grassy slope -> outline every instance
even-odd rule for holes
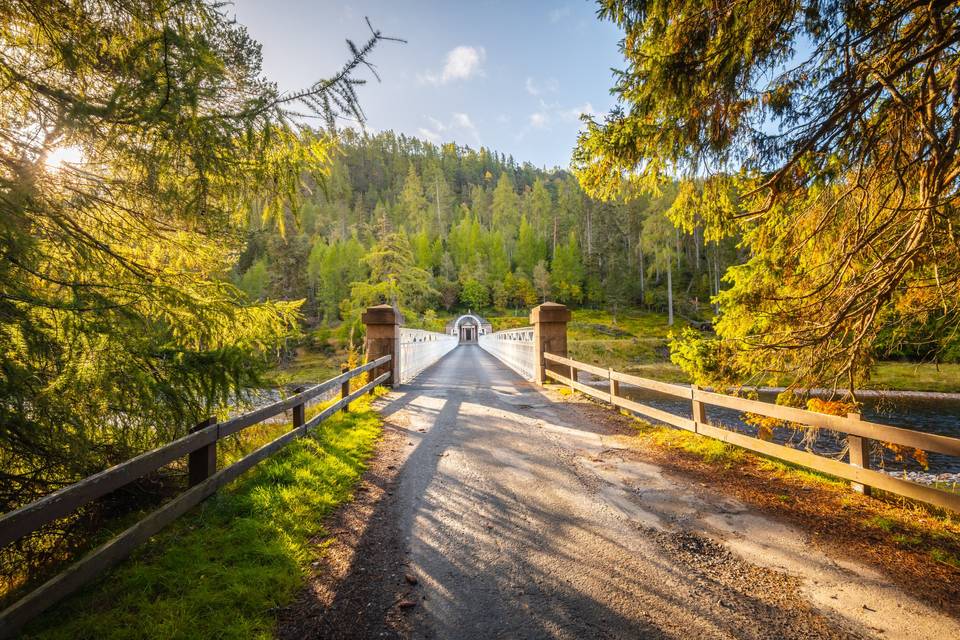
[[[275,623],[274,608],[287,604],[303,584],[309,563],[317,554],[309,540],[322,533],[321,520],[338,505],[348,500],[380,433],[380,419],[366,398],[354,402],[351,414],[338,413],[310,435],[291,444],[179,520],[93,586],[50,611],[27,630],[26,638],[100,639],[121,638],[272,638]]]

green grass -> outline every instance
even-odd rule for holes
[[[935,548],[929,551],[930,556],[934,561],[946,564],[956,569],[960,569],[960,556],[940,548]]]
[[[309,564],[317,552],[308,541],[322,532],[321,520],[341,503],[348,500],[381,431],[379,416],[371,410],[369,397],[353,402],[351,413],[332,416],[307,437],[295,441],[164,530],[127,560],[88,589],[49,611],[26,630],[24,638],[108,640],[114,638],[174,639],[207,638],[273,638],[276,609],[290,602],[306,579]]]
[[[618,314],[616,318],[607,312],[587,309],[573,311],[571,321],[568,326],[568,352],[571,358],[588,363],[611,368],[623,372],[669,382],[688,382],[688,376],[669,360],[668,338],[671,331],[679,331],[687,324],[679,318],[671,328],[664,314],[645,312],[633,310]]]
[[[641,439],[661,447],[676,449],[695,455],[707,462],[729,467],[742,462],[744,454],[742,449],[715,439],[704,437],[688,431],[651,423],[635,417],[627,413],[623,414],[632,417],[637,428],[637,435]]]
[[[340,374],[340,363],[347,361],[347,355],[345,351],[338,351],[331,353],[315,351],[304,348],[299,350],[292,362],[274,368],[268,372],[264,381],[271,386],[282,386],[299,383],[318,383]]]
[[[960,392],[960,364],[946,364],[936,365],[928,363],[888,362],[881,362],[877,366],[870,382],[867,387],[872,389],[917,390],[947,392]]]
[[[897,523],[894,519],[884,516],[877,515],[868,520],[867,524],[872,527],[879,529],[887,533],[892,533],[897,527]]]

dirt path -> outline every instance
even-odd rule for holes
[[[541,638],[709,638],[960,637],[957,621],[911,598],[864,566],[823,556],[808,544],[802,532],[768,519],[692,481],[669,475],[627,451],[607,425],[596,424],[574,405],[553,402],[543,391],[523,381],[476,346],[462,346],[385,400],[380,408],[387,420],[387,436],[356,500],[329,525],[336,533],[309,589],[281,616],[280,637]]]

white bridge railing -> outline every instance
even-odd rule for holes
[[[527,380],[532,380],[535,375],[536,353],[534,341],[534,327],[525,327],[524,328],[504,330],[479,336],[478,341],[479,346],[515,371]]]
[[[457,337],[442,333],[410,328],[400,328],[400,383],[406,383],[426,368],[437,361],[456,347],[459,341]]]

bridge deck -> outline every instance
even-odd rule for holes
[[[937,633],[942,637],[960,637],[955,621],[910,600],[863,568],[838,565],[811,552],[800,533],[751,513],[741,504],[682,478],[670,477],[626,449],[622,439],[585,407],[552,401],[548,393],[524,381],[477,346],[461,345],[410,383],[391,393],[381,404],[397,460],[361,539],[350,572],[337,586],[333,602],[323,606],[323,634],[350,637],[480,638],[843,637],[882,627],[892,636]]]

